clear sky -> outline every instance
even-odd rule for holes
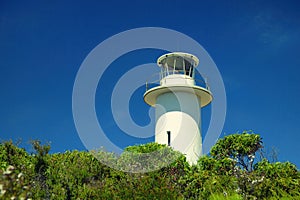
[[[66,150],[85,149],[77,133],[72,116],[72,91],[76,75],[84,59],[98,44],[111,36],[126,30],[141,27],[162,27],[179,31],[193,38],[203,46],[215,62],[223,78],[227,97],[227,114],[222,136],[244,130],[252,130],[262,136],[267,152],[276,147],[279,161],[290,161],[300,166],[300,125],[300,77],[300,48],[300,6],[298,1],[194,1],[184,0],[160,1],[156,0],[114,1],[25,1],[1,0],[0,8],[0,140],[15,140],[22,139],[21,146],[28,147],[28,140],[35,139],[51,142],[52,152],[62,152]],[[110,108],[109,99],[113,85],[120,76],[132,67],[145,62],[153,62],[165,52],[146,49],[123,56],[110,66],[108,72],[113,78],[105,78],[109,86],[103,91],[97,91],[96,100],[96,107]],[[154,137],[146,139],[126,139],[114,123],[109,109],[96,113],[103,116],[101,122],[107,131],[115,135],[116,143],[122,147],[134,144],[152,141]],[[142,125],[149,122],[147,105],[142,100],[143,87],[134,92],[130,106],[133,120]],[[208,122],[203,122],[204,132]],[[119,62],[125,67],[117,68]]]

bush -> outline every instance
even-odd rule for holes
[[[296,166],[289,162],[282,162],[270,163],[267,159],[259,160],[255,157],[262,147],[262,141],[259,135],[247,132],[240,134],[229,135],[219,140],[211,150],[211,156],[203,156],[199,158],[197,165],[190,166],[186,161],[185,156],[167,146],[154,143],[127,147],[123,153],[119,156],[101,150],[90,152],[73,150],[62,153],[49,154],[50,145],[43,145],[38,141],[31,142],[36,152],[30,155],[24,149],[17,147],[11,141],[0,143],[0,199],[126,199],[299,199],[300,193],[300,174]],[[108,167],[105,163],[109,163],[113,168]]]

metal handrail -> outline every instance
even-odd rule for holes
[[[148,79],[146,82],[146,91],[148,91],[148,85],[151,84],[159,84],[161,79],[160,77],[161,75],[160,76],[161,72],[158,73],[152,74]],[[151,78],[155,78],[153,77],[158,76],[158,79],[154,79],[156,80],[149,82],[148,80]]]

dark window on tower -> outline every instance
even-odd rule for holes
[[[168,139],[168,146],[170,146],[171,142],[171,132],[169,131],[167,131]]]

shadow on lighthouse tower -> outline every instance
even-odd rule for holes
[[[155,142],[162,144],[165,144],[184,154],[190,164],[196,164],[197,160],[202,154],[201,118],[201,108],[209,104],[212,100],[212,95],[206,83],[202,86],[196,84],[195,77],[195,68],[200,63],[197,57],[191,54],[177,52],[166,54],[158,58],[157,63],[161,70],[159,77],[158,84],[150,83],[146,82],[146,91],[144,95],[144,101],[149,105],[155,107],[155,118],[156,122],[155,129]]]

